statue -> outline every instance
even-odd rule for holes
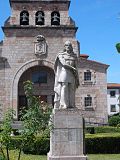
[[[77,87],[78,89],[79,84],[79,80],[77,68],[77,56],[78,55],[74,54],[72,45],[70,41],[66,41],[64,47],[64,51],[59,53],[57,56],[56,61],[55,59],[55,64],[54,68],[55,72],[55,83],[54,88],[55,94],[54,103],[54,107],[55,109],[59,109],[74,108],[75,106],[75,92]]]

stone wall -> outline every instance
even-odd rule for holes
[[[103,124],[103,123],[107,123],[107,85],[107,75],[106,73],[108,66],[100,63],[91,61],[86,59],[80,59],[79,62],[79,72],[80,86],[77,91],[76,94],[76,104],[83,114],[87,122],[93,122],[98,123],[96,122]],[[84,102],[84,97],[88,97],[86,96],[89,95],[92,97],[92,106],[87,108],[85,107]],[[88,70],[90,70],[91,74],[91,82],[85,82],[84,79],[84,72]]]

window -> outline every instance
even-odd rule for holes
[[[111,112],[116,112],[116,105],[111,105],[110,108]]]
[[[20,14],[20,25],[29,25],[29,15],[28,11],[22,11]]]
[[[88,96],[84,98],[84,103],[86,108],[87,107],[92,106],[92,98],[89,94]]]
[[[88,69],[85,73],[84,71],[84,81],[91,81],[91,73]]]
[[[55,11],[51,13],[51,25],[60,25],[60,16],[59,12]]]
[[[47,83],[47,72],[43,71],[39,72],[37,72],[32,74],[32,82],[35,83]]]
[[[36,11],[35,20],[36,25],[44,25],[44,12],[42,11],[38,11],[37,13]]]
[[[115,97],[116,93],[115,91],[110,91],[110,97]]]

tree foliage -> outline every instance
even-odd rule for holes
[[[110,126],[112,126],[117,127],[120,123],[120,115],[114,115],[110,117],[108,121]]]
[[[52,109],[47,104],[42,101],[40,101],[40,98],[33,95],[33,85],[31,81],[28,81],[24,82],[24,89],[28,104],[27,109],[24,109],[22,113],[21,114],[22,128],[20,131],[20,136],[22,137],[21,144],[19,147],[19,151],[18,160],[20,160],[21,152],[24,148],[24,147],[28,146],[34,142],[38,133],[42,135],[43,134],[48,133],[51,126],[48,125],[50,118],[51,111]],[[2,126],[3,132],[2,130],[0,138],[1,140],[1,144],[5,146],[6,146],[7,152],[7,160],[9,160],[9,154],[8,150],[10,149],[11,139],[12,126],[11,125],[13,121],[13,114],[14,114],[13,110],[7,112],[4,118]],[[4,151],[3,153],[3,157],[5,158]],[[2,150],[2,147],[1,148]]]
[[[119,54],[120,52],[120,43],[118,43],[116,44],[116,48],[118,52]]]
[[[9,149],[11,146],[11,139],[12,125],[11,125],[13,121],[13,115],[16,113],[11,109],[9,109],[5,114],[3,120],[3,122],[1,128],[2,131],[0,133],[0,149],[3,155],[3,156],[5,160],[5,155],[3,151],[3,145],[6,149],[7,160],[9,160]]]

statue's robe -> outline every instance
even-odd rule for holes
[[[68,83],[72,85],[74,85],[74,91],[73,91],[74,93],[76,89],[79,85],[79,79],[78,75],[77,66],[76,64],[77,58],[76,54],[72,53],[73,54],[69,54],[65,52],[62,52],[58,54],[56,59],[55,62],[54,68],[55,72],[55,80],[54,89],[55,93],[54,104],[54,108],[59,108],[60,106],[61,91],[62,83]]]

